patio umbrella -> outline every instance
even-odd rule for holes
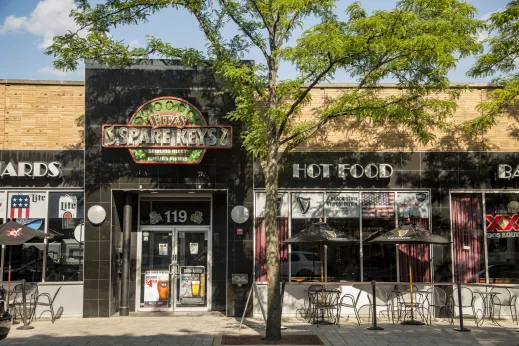
[[[369,243],[388,244],[435,244],[446,245],[450,244],[450,241],[443,237],[433,234],[427,230],[409,222],[409,219],[408,222],[373,239]],[[414,320],[413,311],[412,277],[412,270],[411,263],[409,263],[411,308],[411,320],[402,322],[402,324],[421,325],[424,323]]]
[[[10,296],[11,267],[11,261],[12,245],[20,245],[27,242],[32,239],[36,237],[42,239],[46,237],[50,238],[54,237],[52,235],[48,235],[41,231],[33,229],[27,226],[14,221],[10,221],[1,225],[0,226],[0,244],[6,245],[6,246],[10,245],[9,250],[8,282],[7,302],[9,302]]]
[[[359,240],[351,236],[328,225],[322,221],[315,223],[299,232],[283,242],[287,244],[319,244],[321,261],[321,282],[324,282],[323,272],[323,262],[322,258],[323,254],[322,248],[324,245],[331,246],[340,246],[359,242]]]

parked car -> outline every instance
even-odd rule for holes
[[[489,279],[490,283],[515,283],[519,282],[519,271],[514,264],[506,263],[501,263],[499,264],[492,264],[488,266],[489,274]],[[485,281],[486,272],[484,268],[476,274],[476,278],[475,282],[484,283]]]
[[[308,278],[317,277],[321,275],[321,265],[320,258],[318,253],[307,252],[301,251],[291,251],[291,273],[293,277],[299,277]],[[284,261],[280,263],[282,267],[281,269],[283,273],[288,273],[288,261]]]

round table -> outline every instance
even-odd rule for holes
[[[397,294],[397,299],[407,293],[411,294],[411,293],[415,295],[413,301],[413,307],[409,302],[404,302],[404,309],[407,309],[407,307],[410,307],[411,316],[411,320],[405,320],[400,324],[407,325],[424,325],[425,323],[418,321],[414,319],[414,308],[418,307],[427,301],[428,303],[428,295],[432,291],[424,290],[413,290],[412,292],[409,290],[393,290],[393,292]],[[425,301],[421,302],[416,299],[416,294],[425,295]]]
[[[325,324],[327,325],[336,323],[336,312],[338,308],[338,304],[341,291],[337,289],[327,289],[325,288],[317,290],[307,291],[309,298],[309,303],[313,318],[312,323],[317,325],[321,324]],[[325,311],[327,316],[326,316],[329,319],[325,319]]]
[[[494,324],[500,326],[498,322],[495,320],[494,315],[494,310],[492,302],[494,297],[501,293],[497,292],[493,292],[489,291],[491,292],[476,292],[481,296],[483,307],[481,320],[477,323],[478,325],[483,324],[485,318],[489,319],[493,325]],[[480,311],[482,310],[477,310]]]

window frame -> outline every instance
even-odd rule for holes
[[[432,230],[432,194],[431,189],[423,189],[425,188],[415,189],[406,188],[400,189],[327,189],[317,188],[315,189],[305,188],[303,189],[278,189],[278,194],[286,193],[288,197],[287,199],[288,211],[288,237],[292,236],[292,198],[293,194],[310,193],[322,193],[325,202],[327,193],[358,193],[359,199],[359,217],[360,239],[359,243],[360,281],[364,282],[363,246],[362,229],[362,193],[394,193],[394,209],[395,227],[398,227],[399,218],[397,202],[398,197],[398,193],[428,193],[428,224],[429,230]],[[254,189],[254,205],[253,226],[256,230],[257,207],[256,200],[256,194],[265,194],[266,189]],[[433,264],[434,260],[433,252],[429,244],[429,263],[430,281],[434,282]],[[291,262],[292,246],[288,244],[288,281],[292,282]],[[327,248],[325,245],[323,256],[325,260],[324,269],[324,277],[327,278]],[[397,278],[400,278],[399,258],[398,247],[395,260],[397,272]],[[323,203],[323,222],[327,222],[326,207]],[[254,241],[253,248],[256,249],[256,237],[254,231]],[[253,260],[255,265],[257,254],[254,250]],[[396,243],[394,246],[399,247]]]
[[[56,188],[52,189],[38,188],[0,188],[0,194],[4,194],[5,198],[4,200],[6,204],[3,213],[0,217],[4,217],[5,223],[7,220],[9,207],[8,206],[8,198],[10,193],[18,193],[16,192],[25,193],[45,193],[46,196],[47,210],[44,220],[44,233],[48,234],[48,230],[49,210],[48,212],[49,196],[50,193],[83,193],[83,201],[85,201],[85,192],[83,188]],[[74,283],[78,284],[84,281],[46,281],[45,276],[47,265],[47,256],[48,238],[43,239],[42,280],[40,281],[35,281],[35,283],[47,282],[58,283]],[[6,246],[2,244],[2,254],[0,260],[0,272],[2,275],[0,281],[4,281],[3,279],[4,267],[7,265],[5,256],[6,252]],[[85,251],[83,250],[82,270],[84,274],[84,255]],[[86,210],[84,210],[83,220],[86,222]]]

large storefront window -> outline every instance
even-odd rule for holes
[[[53,236],[46,240],[34,238],[30,241],[18,246],[6,246],[3,252],[3,280],[7,280],[9,263],[11,263],[11,280],[15,281],[24,279],[29,282],[52,281],[83,281],[83,240],[84,195],[82,191],[65,191],[61,192],[37,191],[5,191],[0,193],[0,197],[5,201],[6,208],[0,208],[0,212],[7,221],[12,220],[37,230],[43,231]]]
[[[370,240],[394,228],[399,224],[410,221],[429,230],[430,214],[430,193],[425,191],[405,192],[383,191],[374,192],[350,191],[306,191],[280,192],[278,200],[278,217],[277,228],[280,244],[280,253],[281,279],[288,281],[321,281],[321,275],[329,282],[339,282],[368,281],[372,280],[392,282],[409,280],[409,264],[412,268],[414,280],[420,282],[430,281],[429,261],[429,245],[404,246],[371,244]],[[320,248],[319,244],[291,245],[290,257],[283,241],[320,220],[327,222],[331,226],[356,238],[360,242],[345,246]],[[267,281],[266,253],[265,248],[266,242],[264,220],[265,193],[260,192],[255,195],[255,267],[256,281]]]
[[[485,211],[487,242],[488,264],[488,278],[490,283],[519,283],[519,193],[485,193]],[[483,273],[479,279],[485,279],[486,273]]]

